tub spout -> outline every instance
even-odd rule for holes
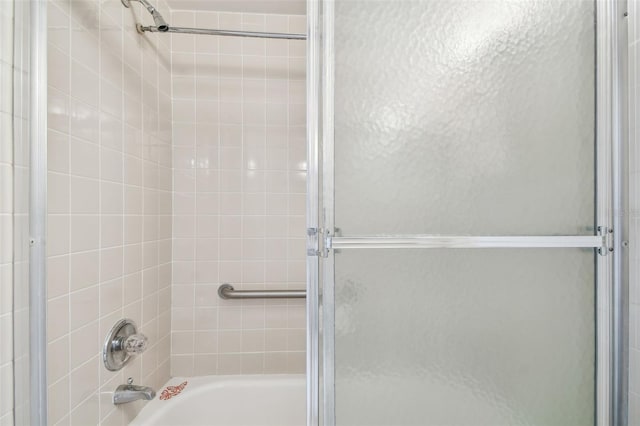
[[[153,399],[155,397],[156,393],[152,388],[144,386],[140,386],[131,384],[122,385],[118,386],[116,390],[113,395],[113,403],[117,405],[132,402],[140,399],[149,400]]]

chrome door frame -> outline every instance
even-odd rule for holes
[[[47,228],[47,116],[48,108],[47,83],[48,79],[47,54],[48,29],[47,24],[47,0],[29,0],[22,5],[29,17],[29,118],[30,125],[29,146],[30,153],[29,166],[29,326],[30,334],[29,338],[30,408],[30,424],[40,426],[47,425],[48,398],[47,393],[47,260],[46,248]]]
[[[628,0],[618,0],[614,7],[612,20],[614,24],[612,35],[615,39],[612,47],[615,56],[612,60],[613,70],[612,92],[613,100],[613,154],[613,226],[619,229],[618,236],[614,241],[614,251],[617,255],[613,257],[612,308],[613,321],[612,328],[613,337],[612,372],[612,390],[611,395],[613,403],[612,416],[612,425],[628,426],[629,403],[628,399],[629,391],[629,276],[629,216],[630,187],[629,182],[629,100],[628,96],[629,66]]]
[[[627,89],[628,85],[627,66],[628,48],[627,16],[627,0],[596,0],[597,28],[597,85],[596,89],[597,109],[596,124],[597,192],[597,223],[607,223],[614,231],[611,248],[613,254],[607,259],[598,259],[597,270],[597,370],[596,374],[597,386],[596,408],[597,425],[627,426],[628,422],[628,252],[625,242],[629,239],[628,220],[628,167],[627,162],[628,144]]]
[[[307,230],[308,236],[307,293],[307,426],[335,425],[334,360],[334,303],[321,304],[321,299],[334,300],[334,260],[331,246],[343,248],[408,247],[434,248],[469,247],[604,247],[604,255],[596,255],[596,319],[596,426],[625,426],[627,414],[627,352],[628,348],[626,299],[628,279],[627,251],[622,245],[627,238],[625,145],[626,141],[625,99],[626,87],[626,0],[596,0],[597,67],[596,78],[596,222],[602,229],[615,231],[606,238],[569,236],[551,237],[444,237],[447,241],[436,241],[442,236],[386,236],[382,238],[359,238],[333,237],[327,230],[334,230],[334,123],[333,119],[334,85],[334,0],[307,0],[308,37],[307,44]]]
[[[321,86],[321,38],[320,27],[321,21],[320,10],[321,0],[307,0],[306,82],[307,152],[307,185],[306,204],[307,252],[306,273],[307,281],[306,314],[307,318],[306,323],[306,422],[308,426],[320,426],[320,368],[320,259],[317,255],[319,248],[318,244],[319,216],[321,199],[319,190],[320,170],[320,127],[321,121],[318,115],[320,103]]]

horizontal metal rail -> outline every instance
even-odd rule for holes
[[[306,290],[235,290],[233,286],[225,283],[218,288],[218,294],[221,299],[259,299],[266,298],[264,299],[285,298],[306,298]]]
[[[443,236],[421,235],[417,236],[394,236],[372,237],[327,237],[327,249],[380,248],[385,249],[392,248],[430,248],[434,249],[467,248],[598,248],[605,247],[606,241],[602,236]]]
[[[137,28],[142,32],[163,32],[189,34],[206,35],[229,36],[260,38],[299,40],[306,40],[306,34],[273,33],[269,32],[259,32],[245,31],[225,30],[209,29],[169,26],[168,29],[161,29],[156,26],[143,26],[141,25]]]

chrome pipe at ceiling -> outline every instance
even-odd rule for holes
[[[259,38],[284,39],[293,40],[306,40],[306,34],[294,34],[284,33],[262,32],[227,30],[177,27],[170,27],[155,7],[146,0],[121,0],[122,4],[129,9],[131,5],[131,1],[137,1],[145,7],[151,15],[156,26],[144,26],[140,24],[135,24],[139,33],[150,32],[165,32],[189,34],[206,35],[231,36]]]

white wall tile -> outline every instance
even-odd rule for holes
[[[197,37],[172,36],[174,170],[173,241],[172,375],[300,372],[305,350],[299,339],[305,328],[304,308],[295,302],[270,306],[263,301],[221,301],[215,292],[222,282],[230,282],[238,288],[279,288],[304,287],[305,276],[298,273],[301,264],[304,269],[304,199],[306,172],[306,156],[303,118],[291,109],[304,109],[304,46],[290,49],[297,42],[221,38],[213,43],[204,43]],[[200,26],[265,31],[289,31],[291,17],[280,15],[217,13],[199,13],[195,18]],[[193,13],[174,12],[171,20],[194,21]],[[302,356],[288,356],[290,350]]]
[[[137,382],[157,388],[168,379],[169,339],[169,325],[159,330],[160,317],[169,317],[170,303],[166,296],[160,297],[159,270],[171,272],[171,258],[166,254],[171,238],[171,221],[162,220],[163,232],[159,232],[161,217],[171,212],[171,156],[162,153],[171,149],[171,135],[161,117],[170,124],[170,100],[160,82],[170,80],[168,37],[140,36],[135,32],[133,14],[118,4],[87,0],[73,3],[65,11],[64,4],[49,3],[49,85],[49,269],[52,276],[49,280],[49,371],[53,371],[49,385],[50,423],[95,424],[121,424],[125,417],[122,407],[114,407],[108,398],[99,398],[101,384],[114,388],[130,376]],[[141,331],[150,337],[149,350],[126,367],[128,376],[106,371],[99,355],[104,335],[117,320],[126,316],[136,319]],[[67,354],[66,365],[60,370],[63,347]],[[168,12],[163,1],[157,5],[164,14]],[[133,414],[143,406],[137,403]]]

